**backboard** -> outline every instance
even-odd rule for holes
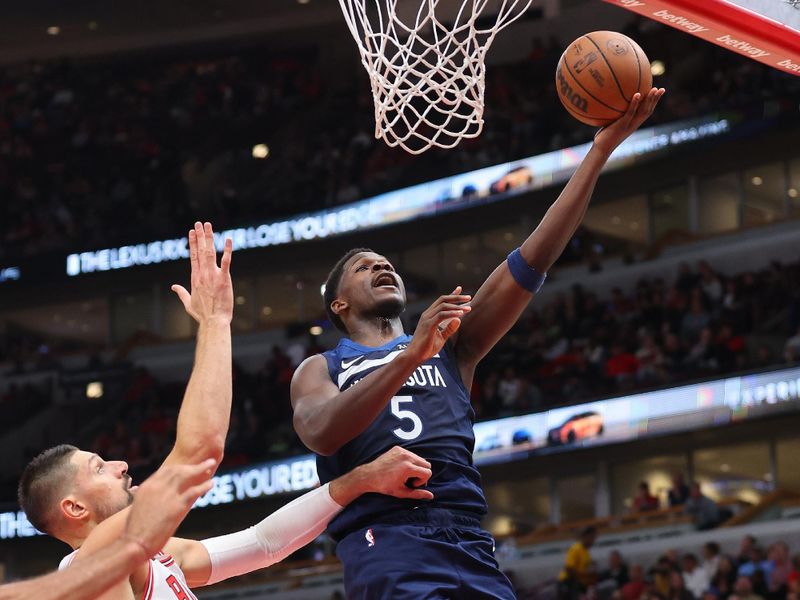
[[[658,22],[668,25],[793,75],[800,76],[800,0],[603,0],[608,3],[622,7]]]

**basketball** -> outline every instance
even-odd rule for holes
[[[637,43],[623,34],[610,31],[597,31],[583,35],[570,44],[560,58],[556,72],[556,85],[560,100],[569,113],[578,120],[592,126],[606,126],[625,114],[635,92],[645,94],[652,88],[652,76],[649,60]]]

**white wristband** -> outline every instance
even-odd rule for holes
[[[328,524],[343,508],[332,499],[329,490],[329,483],[299,497],[254,526],[242,531],[201,541],[211,558],[211,573],[207,585],[267,567],[282,560],[318,537],[326,528]]]

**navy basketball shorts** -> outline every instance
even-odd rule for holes
[[[352,531],[339,542],[336,552],[344,567],[345,596],[350,600],[514,600],[516,596],[509,581],[500,570],[494,556],[494,541],[491,535],[481,528],[477,518],[442,509],[421,508],[377,521],[368,526]]]

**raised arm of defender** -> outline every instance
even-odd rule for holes
[[[291,388],[294,428],[306,446],[319,455],[331,455],[366,429],[419,365],[440,351],[447,339],[457,331],[462,317],[470,311],[470,306],[463,304],[470,300],[470,296],[460,295],[461,289],[457,287],[452,294],[439,297],[421,316],[413,338],[408,348],[386,365],[378,369],[347,390],[340,391],[330,378],[325,357],[317,354],[302,363],[293,376]]]
[[[216,263],[216,252],[213,241],[213,232],[210,222],[203,225],[198,222],[189,233],[191,268],[191,293],[180,286],[173,286],[188,312],[198,323],[197,345],[194,368],[179,412],[175,445],[163,464],[168,465],[195,464],[212,457],[216,469],[222,457],[229,423],[232,392],[232,366],[230,325],[233,311],[233,295],[230,272],[232,246],[230,240],[226,241],[220,267]],[[123,531],[129,509],[125,509],[99,523],[83,543],[75,560],[80,562],[113,542]],[[110,590],[108,597],[119,598],[118,591]]]
[[[212,225],[208,223],[201,225],[198,221],[189,235],[191,270],[191,293],[178,284],[172,286],[188,313],[198,322],[197,344],[194,367],[186,389],[177,422],[176,442],[164,464],[181,464],[194,463],[207,458],[213,458],[220,463],[229,426],[232,392],[232,362],[230,325],[233,314],[234,299],[230,272],[232,240],[226,240],[219,267],[217,264]]]
[[[557,199],[547,212],[538,226],[523,243],[520,249],[522,269],[544,275],[559,257],[584,217],[596,183],[603,167],[614,149],[640,126],[653,112],[665,89],[652,88],[645,98],[636,93],[626,114],[597,133],[592,147]],[[455,348],[465,385],[470,386],[475,366],[511,327],[517,320],[531,299],[535,290],[522,287],[506,261],[497,267],[476,293],[471,303],[472,311],[466,315],[454,340]]]

